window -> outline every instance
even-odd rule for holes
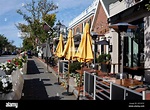
[[[80,29],[81,28],[77,27],[76,31],[76,35],[78,33],[80,33]]]

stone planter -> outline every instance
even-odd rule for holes
[[[0,92],[0,100],[4,100],[5,98],[5,93]]]
[[[23,63],[23,67],[24,68],[20,69],[22,74],[26,74],[27,72],[27,62],[25,63]]]

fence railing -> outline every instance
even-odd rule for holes
[[[94,100],[94,93],[95,87],[94,89],[95,84],[94,86],[95,78],[96,77],[92,74],[85,71],[84,72],[84,93],[83,91],[85,97],[85,93],[86,94],[93,98]]]
[[[59,64],[59,73],[62,74],[63,74],[63,77],[65,73],[68,72],[68,60],[59,60],[58,64],[59,62],[58,66]]]
[[[110,90],[111,95],[110,98],[112,100],[145,100],[145,97],[146,91],[142,91],[142,93],[138,92],[136,92],[136,91],[122,86],[114,83],[111,83],[110,86],[111,90],[110,88],[111,92]]]
[[[109,100],[110,98],[110,85],[109,87],[110,83],[108,82],[103,80],[103,78],[97,76],[86,71],[84,71],[84,92],[83,92],[85,97],[85,95],[87,95],[91,97],[92,98],[94,99],[92,100]],[[107,83],[104,83],[105,82]]]
[[[129,88],[116,84],[113,82],[109,80],[106,79],[108,78],[103,78],[95,75],[95,74],[90,73],[86,71],[84,71],[84,82],[83,95],[85,96],[89,96],[94,100],[145,100],[146,98],[145,99],[146,93],[146,91],[144,91],[141,93],[138,92]]]
[[[63,73],[68,72],[68,61],[66,60],[64,61],[63,62],[63,72],[61,73],[65,74]]]

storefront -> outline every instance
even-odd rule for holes
[[[150,47],[143,42],[147,42],[147,39],[149,39],[149,36],[145,35],[150,32],[149,31],[147,28],[149,28],[149,24],[146,23],[149,23],[149,19],[147,19],[147,17],[149,18],[150,12],[146,9],[144,0],[143,2],[137,4],[115,15],[110,17],[109,20],[109,22],[110,24],[114,24],[122,22],[126,22],[130,24],[138,26],[138,28],[134,30],[132,29],[127,29],[127,31],[124,37],[124,41],[123,60],[123,67],[143,67],[143,68],[147,67],[145,63],[149,60],[145,58],[149,58],[148,56],[149,51],[145,48],[149,48]],[[115,30],[110,30],[111,34],[113,47],[112,52],[113,59],[112,60],[114,63],[119,62],[121,65],[122,60],[122,56],[119,56],[122,54],[121,47],[122,46],[120,42],[121,42],[118,38],[120,37],[119,32],[118,32]],[[118,66],[116,69],[119,71],[120,67]],[[117,55],[118,57],[115,56]]]

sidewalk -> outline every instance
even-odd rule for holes
[[[77,100],[78,95],[78,91],[76,87],[75,89],[75,83],[73,78],[71,77],[70,76],[69,85],[69,92],[72,92],[75,96]],[[48,69],[51,73],[52,71],[52,74],[54,74],[56,78],[58,79],[58,71],[57,73],[58,69],[57,71],[58,68],[54,67],[56,68],[50,67],[48,64]],[[44,64],[46,68],[47,66],[47,65],[44,61],[43,59],[35,57],[37,59],[42,63],[43,63],[43,66]],[[61,74],[59,80],[60,78],[60,82],[66,82],[66,80],[62,78]],[[84,96],[84,98],[80,96],[80,101],[81,100],[87,100]],[[80,95],[83,93],[81,91],[81,94]],[[59,81],[57,79],[57,82]],[[65,86],[64,88],[66,89]],[[63,86],[62,85],[62,87],[63,87]]]
[[[24,85],[22,93],[23,93],[22,96],[21,100],[75,100],[77,99],[75,95],[68,96],[66,95],[62,95],[66,90],[63,86],[55,84],[56,82],[57,84],[57,78],[55,74],[55,72],[52,68],[48,66],[48,69],[53,72],[51,73],[47,72],[47,65],[41,60],[39,58],[33,57],[34,58],[29,58],[28,61],[27,74],[25,74],[23,75],[24,79]],[[70,88],[70,93],[71,91],[71,86]]]

